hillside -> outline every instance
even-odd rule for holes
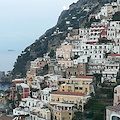
[[[84,25],[88,20],[89,15],[95,13],[97,13],[100,9],[100,8],[103,4],[109,2],[114,1],[116,0],[80,0],[76,3],[71,4],[68,10],[62,12],[58,20],[57,25],[56,25],[52,28],[46,31],[39,39],[35,40],[35,42],[29,46],[23,51],[22,52],[20,56],[18,56],[17,61],[14,65],[14,69],[12,71],[13,78],[16,78],[23,77],[26,75],[26,71],[29,69],[30,61],[36,59],[37,57],[41,57],[44,54],[52,49],[54,49],[60,45],[67,35],[68,31],[69,33],[69,28],[78,29],[76,28],[83,27]],[[89,8],[89,11],[87,11],[85,10]],[[66,24],[66,22],[68,22],[71,24]]]

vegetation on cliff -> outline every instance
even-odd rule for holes
[[[35,59],[38,57],[42,57],[43,55],[44,54],[52,49],[53,45],[55,49],[59,45],[60,45],[67,35],[67,34],[69,31],[68,27],[69,28],[70,27],[74,29],[76,29],[80,27],[84,27],[85,23],[88,22],[88,18],[90,14],[97,13],[102,5],[107,2],[115,1],[113,0],[80,0],[76,3],[73,3],[68,10],[62,12],[58,20],[58,21],[57,25],[50,29],[45,32],[47,33],[44,34],[31,45],[26,48],[21,54],[21,55],[18,56],[17,61],[14,65],[14,69],[12,71],[13,78],[25,77],[26,75],[26,71],[29,69],[30,61]],[[89,6],[90,10],[88,11],[84,10],[87,9]],[[66,24],[67,21],[71,22],[69,23],[71,24]],[[58,32],[59,31],[61,32]]]

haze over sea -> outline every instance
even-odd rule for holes
[[[0,71],[5,71],[6,72],[13,69],[13,66],[17,58],[17,56],[22,52],[20,51],[12,51],[4,50],[0,50]]]
[[[48,1],[50,0],[1,0],[0,3],[0,8],[1,14],[0,25],[1,29],[0,30],[0,71],[8,71],[13,69],[14,62],[15,62],[17,57],[26,47],[30,45],[37,39],[47,30],[52,27],[56,24],[59,16],[61,12],[67,8],[68,8],[68,6],[74,2],[78,1],[76,0],[60,0],[59,2],[56,0]],[[9,51],[7,50],[12,49],[16,51]]]

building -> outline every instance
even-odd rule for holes
[[[59,60],[57,61],[58,63],[58,67],[59,65],[62,69],[70,67],[73,67],[73,60]]]
[[[69,79],[62,78],[58,80],[58,83],[57,84],[60,92],[61,91],[69,92],[82,93],[88,95],[93,92],[94,94],[94,88],[92,84],[93,80],[93,76],[80,76],[76,77],[72,77]]]
[[[56,92],[52,92],[50,95],[50,104],[61,104],[59,103],[71,104],[71,103],[73,104],[77,104],[78,109],[82,111],[83,113],[84,109],[84,104],[87,102],[90,97],[91,96],[86,96],[86,95],[82,93],[70,92],[58,91],[54,91]]]
[[[73,107],[76,105],[72,104],[66,104],[62,103],[60,104],[51,104],[51,108],[52,112],[53,120],[57,120],[55,119],[60,120],[72,120],[72,119],[74,116],[74,112],[78,110],[74,108],[76,107]]]
[[[77,76],[81,75],[82,76],[86,76],[87,72],[87,64],[85,63],[81,63],[73,67],[71,67],[66,69],[66,78],[71,78],[71,76]]]
[[[57,81],[60,77],[61,78],[63,77],[60,75],[50,74],[46,74],[45,76],[44,74],[44,79],[47,85],[47,87],[52,88],[56,88],[57,90],[56,86],[57,88],[56,84],[57,86]]]
[[[94,43],[98,42],[99,37],[101,39],[102,38],[106,38],[107,36],[107,30],[108,26],[106,21],[101,21],[101,23],[97,22],[96,22],[92,24],[91,25],[89,33],[89,40],[91,40],[87,42],[90,43]]]
[[[107,38],[112,40],[115,41],[116,45],[120,46],[120,21],[110,21],[109,26],[107,32]]]
[[[101,8],[100,12],[96,15],[96,19],[100,19],[104,18],[105,19],[111,20],[113,14],[115,14],[115,12],[119,11],[120,3],[119,5],[119,0],[116,1],[118,2],[114,2],[106,4],[102,7]]]
[[[49,109],[47,108],[33,107],[30,109],[30,120],[51,120],[51,113]]]
[[[20,117],[25,116],[25,117],[30,116],[31,110],[31,109],[35,108],[39,108],[40,109],[44,107],[46,105],[44,103],[37,99],[34,99],[29,97],[27,98],[23,98],[20,103],[19,106],[14,109],[13,110],[13,115],[16,116]],[[29,120],[32,120],[30,117]]]
[[[74,46],[67,42],[65,42],[61,44],[61,47],[56,50],[56,59],[59,60],[59,59],[63,59],[67,60],[71,58],[71,54],[72,50],[74,47]]]
[[[31,85],[32,91],[31,89],[32,95],[32,97],[35,98],[40,98],[41,94],[40,95],[41,88],[40,84],[43,83],[37,79],[36,79],[34,80],[33,81]]]
[[[120,105],[120,85],[118,85],[118,86],[114,88],[114,100],[113,105],[115,106]]]
[[[120,118],[120,105],[116,106],[110,106],[106,107],[106,120],[119,120]]]
[[[41,90],[41,101],[45,102],[46,103],[50,102],[49,101],[50,93],[52,92],[52,88],[43,88],[45,89]]]
[[[27,84],[21,83],[20,84],[16,84],[16,90],[20,95],[22,100],[22,98],[27,98],[30,94],[30,88]]]

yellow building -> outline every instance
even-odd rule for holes
[[[72,120],[73,116],[74,118],[74,112],[78,109],[72,109],[74,108],[74,104],[52,104],[51,107],[52,114],[53,118],[51,119],[56,120]]]
[[[82,93],[72,92],[57,91],[53,92],[50,94],[50,103],[55,104],[59,103],[72,104],[76,104],[78,109],[82,111],[85,109],[83,108],[85,103],[87,102],[90,97],[91,96],[88,96]]]
[[[91,86],[91,84],[93,80],[93,76],[80,76],[78,77],[68,79],[62,78],[58,80],[57,85],[59,89],[59,91],[72,92],[76,92],[74,93],[78,92],[76,93],[80,92],[78,93],[83,93],[88,95],[93,92],[93,89],[91,89],[91,87],[94,88]]]
[[[42,120],[40,119],[47,120],[51,120],[51,113],[49,109],[45,108],[45,109],[38,107],[34,107],[30,109],[30,116],[31,120],[40,120],[38,119]]]

